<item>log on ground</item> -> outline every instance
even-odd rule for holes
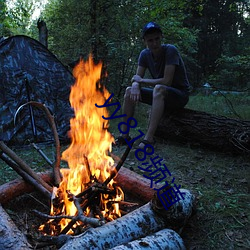
[[[31,184],[30,184],[26,182],[22,179],[16,179],[12,181],[11,181],[0,186],[0,202],[1,204],[5,204],[9,202],[11,200],[26,193],[30,193],[36,190],[35,189]],[[53,176],[52,172],[45,172],[43,173],[38,173],[38,176],[44,181],[48,183],[51,183],[53,180]]]
[[[194,197],[189,191],[184,189],[179,189],[185,193],[185,198],[180,200],[171,207],[171,209],[164,211],[166,213],[162,213],[160,208],[160,212],[156,212],[157,206],[152,206],[151,202],[150,202],[128,214],[124,216],[97,228],[92,228],[80,235],[70,239],[62,246],[61,250],[82,249],[90,250],[97,249],[109,249],[119,245],[127,243],[157,232],[165,228],[175,226],[170,224],[173,222],[168,220],[168,218],[171,218],[177,211],[181,211],[180,216],[184,222],[188,220],[186,220],[192,213],[192,209],[194,201]],[[178,216],[175,215],[175,220],[179,220]],[[186,218],[182,218],[184,214],[186,214]]]
[[[144,249],[151,250],[166,250],[164,249],[173,250],[184,250],[186,249],[183,241],[179,234],[177,234],[174,230],[168,229],[163,229],[153,234],[128,243],[117,246],[111,249],[112,250],[146,250]]]
[[[18,230],[16,226],[5,211],[0,204],[0,249],[11,250],[23,250],[32,249],[24,235]]]
[[[125,191],[125,201],[126,199],[126,193],[128,193],[135,197],[137,199],[144,203],[148,202],[152,199],[155,192],[152,188],[150,188],[151,183],[150,180],[126,168],[122,167],[119,171],[117,175],[114,180],[115,180],[120,187]]]
[[[158,127],[155,135],[166,140],[173,140],[190,144],[191,145],[195,145],[199,144],[208,148],[218,150],[223,152],[250,153],[250,121],[247,121],[209,114],[205,112],[196,111],[188,109],[184,109],[167,116],[163,117]]]
[[[125,193],[127,192],[143,203],[147,203],[153,198],[154,190],[150,188],[150,181],[136,173],[126,168],[122,167],[115,178],[116,182],[119,184]],[[0,186],[0,203],[5,204],[9,201],[25,193],[29,193],[35,191],[34,187],[21,179],[17,179],[12,181],[11,181]],[[53,176],[52,172],[46,172],[42,173],[38,173],[38,176],[46,182],[49,183],[53,183]]]

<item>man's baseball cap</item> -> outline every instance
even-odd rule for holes
[[[147,32],[154,30],[157,30],[161,32],[162,33],[161,27],[157,24],[154,22],[150,22],[148,23],[143,27],[142,34],[143,39],[144,37],[145,36]]]

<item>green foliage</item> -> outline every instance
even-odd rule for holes
[[[10,30],[9,19],[7,14],[7,10],[6,1],[2,0],[0,0],[0,36],[6,36],[10,35]]]
[[[187,17],[186,24],[190,27],[194,27],[199,30],[198,41],[198,62],[201,67],[197,72],[198,76],[198,79],[208,78],[212,73],[214,78],[218,60],[219,58],[224,56],[233,57],[237,55],[244,56],[249,46],[249,24],[247,21],[249,14],[249,1],[221,0],[217,1],[209,0],[203,1],[197,0],[190,3],[189,10],[192,14]],[[202,11],[199,12],[196,6],[202,6]],[[242,82],[242,87],[246,86],[246,82]],[[225,69],[226,71],[230,71],[229,69]]]
[[[105,80],[108,85],[109,90],[119,96],[129,83],[131,78],[135,71],[139,52],[144,47],[141,35],[141,30],[144,24],[151,20],[157,21],[163,28],[167,43],[174,43],[182,52],[187,59],[189,54],[195,53],[196,47],[196,34],[193,30],[183,27],[182,22],[185,16],[182,11],[185,7],[182,2],[174,1],[170,4],[163,1],[145,1],[141,3],[138,1],[118,1],[111,0],[107,1],[85,2],[80,5],[76,0],[67,1],[63,0],[61,1],[53,1],[48,4],[43,14],[47,23],[50,34],[49,39],[49,48],[66,64],[67,64],[77,59],[82,54],[86,57],[91,51],[97,61],[101,59],[104,64],[104,69],[108,71],[108,78]],[[178,10],[178,15],[173,13],[172,9]]]
[[[219,86],[230,88],[245,88],[249,83],[249,63],[243,63],[249,59],[248,55],[250,51],[249,42],[250,37],[249,4],[248,0],[221,0],[217,1],[211,0],[174,0],[170,1],[156,0],[135,1],[129,0],[108,0],[90,1],[64,0],[50,0],[40,17],[46,22],[49,32],[49,49],[66,65],[76,60],[81,56],[85,58],[92,52],[95,61],[102,60],[104,71],[108,72],[108,77],[101,80],[107,85],[110,92],[114,92],[119,99],[124,90],[130,83],[130,79],[135,72],[139,53],[144,46],[141,36],[141,30],[144,24],[150,21],[155,21],[162,26],[164,37],[164,42],[175,44],[180,51],[186,64],[189,78],[194,88],[206,79]],[[30,20],[35,8],[39,3],[42,7],[42,0],[17,0],[15,7],[7,12],[5,1],[1,1],[0,22],[0,31],[2,35],[25,34],[37,39],[38,33],[35,20]]]
[[[33,1],[27,0],[16,0],[15,3],[14,7],[10,8],[9,7],[8,14],[9,21],[11,32],[12,30],[13,35],[20,34],[25,34],[25,35],[29,34],[29,29],[31,22],[31,17],[34,11],[34,5]]]
[[[200,95],[191,96],[188,105],[187,103],[187,108],[200,111],[205,112],[212,114],[217,115],[233,118],[245,120],[250,120],[250,111],[249,107],[250,103],[250,97],[248,93],[247,92],[243,95],[234,95],[230,94],[224,95],[217,94],[219,95],[212,95],[208,96]]]
[[[235,90],[245,88],[250,85],[250,55],[240,55],[229,57],[224,55],[216,61],[217,65],[215,73],[210,75],[208,79],[208,81],[218,84],[215,86],[220,87],[227,86],[227,88],[231,90]]]

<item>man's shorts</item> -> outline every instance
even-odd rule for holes
[[[181,90],[171,87],[166,86],[167,90],[167,93],[165,99],[165,112],[167,112],[177,110],[183,108],[187,103],[189,99],[189,95],[188,91],[185,91]],[[152,105],[153,95],[153,88],[148,88],[142,87],[141,90],[141,99],[140,101],[147,104]]]

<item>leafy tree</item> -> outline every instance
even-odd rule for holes
[[[194,86],[200,83],[205,79],[216,79],[220,81],[224,79],[221,84],[228,84],[227,78],[234,79],[232,75],[245,75],[248,69],[245,68],[246,64],[242,64],[245,60],[250,51],[249,44],[250,35],[249,28],[249,0],[173,0],[169,1],[157,0],[146,0],[142,1],[134,0],[90,0],[86,1],[68,0],[50,0],[41,16],[46,21],[49,31],[49,47],[59,58],[66,65],[82,56],[86,58],[91,51],[94,59],[103,61],[104,69],[108,71],[108,76],[105,80],[111,90],[120,95],[129,82],[135,71],[139,52],[144,46],[141,36],[141,27],[150,20],[158,22],[163,28],[165,42],[174,44],[179,48],[186,63],[190,80]],[[37,39],[36,20],[31,19],[37,4],[42,4],[41,0],[16,0],[16,5],[7,12],[5,1],[2,0],[0,16],[1,20],[0,30],[2,34],[27,34]],[[241,86],[245,86],[248,82],[246,77],[234,78]]]
[[[4,0],[0,0],[0,36],[9,36],[10,34],[10,25],[9,23],[10,19],[8,18],[7,11],[6,1]]]
[[[228,57],[227,61],[234,61],[240,53],[244,58],[246,44],[249,39],[249,24],[245,15],[249,14],[249,2],[246,0],[241,0],[237,1],[233,0],[196,0],[190,2],[188,11],[192,14],[187,18],[186,22],[189,26],[199,28],[198,50],[197,59],[200,66],[200,69],[198,73],[198,79],[221,79],[225,79],[219,84],[228,86],[228,77],[233,74],[230,68],[225,68],[223,72],[231,72],[229,74],[219,76],[221,73],[221,66],[229,67],[229,63],[221,63],[225,62],[225,58]],[[241,67],[236,69],[241,70]],[[246,84],[246,82],[241,84]]]
[[[10,28],[12,32],[13,35],[20,34],[29,34],[29,30],[31,23],[31,17],[34,11],[35,6],[34,5],[33,1],[27,0],[16,0],[14,6],[8,9],[8,16],[9,20],[12,19],[9,22]]]
[[[109,76],[106,81],[112,82],[113,89],[120,92],[124,82],[128,80],[125,79],[125,73],[130,71],[126,66],[134,53],[136,40],[134,37],[130,37],[131,34],[138,34],[138,27],[132,19],[130,14],[133,10],[134,1],[117,1],[113,0],[105,1],[86,1],[79,5],[79,2],[75,0],[67,1],[51,1],[43,13],[46,18],[49,31],[49,48],[58,55],[65,64],[67,64],[79,58],[79,55],[87,56],[91,52],[94,56],[95,60],[102,60],[104,64],[104,68],[107,69]]]
[[[144,47],[141,35],[141,28],[148,21],[153,20],[161,24],[169,42],[174,43],[181,49],[185,58],[193,58],[187,54],[195,53],[195,49],[196,45],[194,32],[182,26],[182,21],[185,16],[181,13],[185,6],[180,4],[184,1],[173,1],[176,5],[164,3],[165,1],[142,1],[122,0],[119,1],[113,0],[86,1],[80,4],[75,0],[66,1],[64,0],[58,1],[54,0],[48,4],[43,14],[48,25],[50,37],[49,43],[50,49],[56,53],[66,64],[78,58],[80,54],[86,55],[90,52],[92,52],[96,60],[102,60],[104,63],[104,67],[108,72],[108,77],[106,80],[113,91],[120,95],[129,82],[132,76],[135,72],[139,51]],[[178,9],[179,15],[171,14],[172,7]]]

